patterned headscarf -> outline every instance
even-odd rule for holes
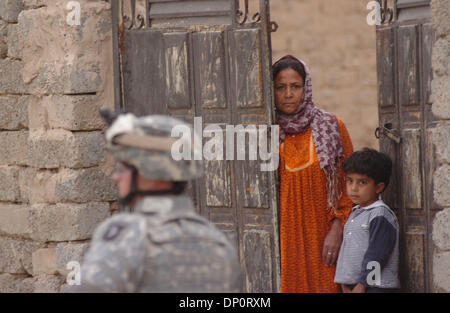
[[[285,138],[286,134],[295,134],[304,132],[311,126],[313,140],[320,167],[326,175],[327,179],[327,197],[328,207],[333,210],[336,210],[341,195],[339,183],[339,175],[338,166],[339,158],[344,157],[344,151],[342,141],[340,135],[338,123],[336,116],[330,113],[318,108],[314,104],[312,94],[312,85],[310,71],[304,62],[291,55],[286,55],[274,63],[274,67],[279,62],[287,59],[296,60],[302,64],[306,74],[302,98],[298,109],[292,114],[286,114],[277,109],[277,123],[280,127],[280,144]]]

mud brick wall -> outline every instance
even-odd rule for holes
[[[437,39],[433,48],[432,60],[433,72],[433,79],[431,84],[432,92],[432,111],[440,120],[438,125],[433,133],[433,141],[435,149],[435,161],[437,165],[433,178],[434,198],[436,204],[443,209],[435,217],[433,224],[433,240],[435,244],[435,252],[433,260],[433,278],[436,291],[446,292],[450,292],[450,144],[449,146],[450,138],[450,0],[432,0],[431,4],[432,14],[432,22],[433,26],[436,31]]]
[[[70,10],[66,9],[68,1],[54,0],[0,0],[0,292],[58,292],[63,288],[67,273],[66,264],[70,261],[80,261],[89,244],[89,240],[95,227],[115,210],[116,193],[109,177],[112,166],[104,150],[103,130],[105,126],[98,113],[99,108],[113,107],[112,43],[110,5],[107,1],[77,0],[81,5],[81,25],[68,26],[66,19]]]

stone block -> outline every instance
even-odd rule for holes
[[[0,77],[0,93],[19,94],[23,94],[27,92],[27,91],[22,78],[22,62],[18,60],[6,59],[0,59],[0,70],[2,74]]]
[[[38,277],[34,279],[33,292],[36,293],[59,293],[62,285],[64,282],[64,277],[63,277],[56,275],[39,275]]]
[[[434,29],[435,27],[437,37],[448,35],[450,32],[450,9],[449,0],[432,0],[431,3],[431,15],[432,15],[431,19]]]
[[[438,118],[445,119],[450,119],[450,76],[448,75],[446,76],[436,77],[432,80],[431,84],[432,100],[433,105],[432,106],[432,111]]]
[[[450,165],[446,164],[438,168],[435,172],[433,177],[434,195],[434,199],[437,204],[443,207],[450,207],[450,194],[449,190],[450,182]]]
[[[8,27],[8,57],[12,59],[21,59],[21,48],[19,44],[19,40],[18,36],[19,36],[17,24],[10,24]]]
[[[45,97],[44,104],[46,106],[48,114],[48,123],[51,128],[61,128],[69,130],[97,130],[102,129],[106,126],[99,113],[100,107],[101,97],[94,95],[83,95],[79,96],[75,95],[70,95],[66,96],[55,96]]]
[[[103,135],[99,132],[85,132],[73,133],[69,131],[60,129],[45,131],[35,131],[31,132],[28,141],[28,157],[29,165],[39,168],[54,168],[67,167],[74,168],[91,167],[98,164],[104,158],[104,142]]]
[[[0,42],[5,42],[5,44],[7,40],[8,26],[9,24],[7,22],[0,19]]]
[[[1,0],[0,3],[0,18],[10,23],[17,23],[19,13],[22,11],[23,7],[23,0]]]
[[[27,149],[28,131],[0,131],[0,165],[27,165]]]
[[[433,47],[432,60],[432,64],[435,76],[441,76],[450,75],[450,58],[448,53],[450,50],[450,37],[445,37],[443,38],[438,38]]]
[[[22,194],[24,194],[24,197],[31,203],[56,203],[54,195],[55,193],[56,183],[58,178],[57,174],[50,171],[40,170],[28,168],[19,175],[19,182]]]
[[[53,95],[40,98],[35,97],[30,103],[29,108],[30,130],[35,130],[57,128],[76,131],[96,130],[100,130],[104,129],[106,125],[100,115],[99,112],[105,97],[101,95]]]
[[[42,248],[44,249],[39,249],[33,252],[32,257],[33,272],[33,276],[45,274],[52,275],[57,273],[56,257],[55,248]]]
[[[450,122],[442,121],[433,129],[432,138],[435,149],[436,161],[439,164],[446,163],[450,163],[450,148],[449,144],[450,140]]]
[[[19,18],[19,38],[23,47],[22,56],[24,63],[23,77],[26,84],[30,84],[30,88],[34,94],[71,94],[94,93],[104,90],[105,71],[109,70],[109,65],[111,50],[111,29],[110,4],[102,1],[95,1],[81,0],[82,14],[81,25],[77,26],[68,25],[66,20],[68,12],[66,8],[67,1],[55,0],[50,5],[33,10],[24,11]]]
[[[36,9],[40,7],[44,6],[48,4],[49,0],[23,0],[23,5],[24,9]]]
[[[29,210],[27,206],[23,205],[11,204],[0,203],[0,233],[5,233],[8,235],[25,237],[29,237],[30,231],[30,224],[28,218],[29,214]]]
[[[34,291],[34,282],[33,278],[30,278],[24,275],[14,275],[6,273],[7,274],[0,274],[0,293],[30,293]]]
[[[0,264],[0,273],[25,274],[25,273],[30,274],[32,273],[32,253],[41,247],[42,243],[27,240],[23,240],[4,237],[0,237],[0,249],[1,253]]]
[[[37,130],[46,130],[50,128],[48,122],[48,114],[47,109],[42,103],[42,97],[32,97],[30,101],[29,100],[28,111],[29,125],[29,129],[34,131]]]
[[[80,202],[82,203],[92,201],[100,202],[105,201],[113,201],[117,199],[115,185],[107,175],[103,171],[98,168],[88,168],[90,169],[74,170],[66,170],[60,171],[55,187],[54,198],[57,202],[64,201]]]
[[[0,59],[3,59],[7,57],[8,47],[7,43],[8,23],[0,19]]]
[[[0,129],[7,130],[20,130],[28,128],[28,107],[30,100],[30,96],[0,96]]]
[[[69,274],[70,270],[67,269],[67,264],[72,261],[76,261],[82,264],[83,256],[87,251],[90,243],[59,243],[56,247],[56,261],[59,274],[65,277]]]
[[[109,216],[109,203],[94,203],[77,204],[69,203],[59,203],[55,205],[42,204],[40,205],[35,205],[31,208],[29,217],[31,225],[31,238],[38,241],[54,241],[58,242],[63,241],[83,240],[91,238],[93,231],[97,225]]]
[[[29,203],[31,192],[31,188],[33,180],[36,176],[38,172],[38,170],[34,168],[28,167],[21,167],[19,173],[19,180],[20,196],[20,200],[19,202],[25,203]]]
[[[441,292],[450,293],[450,273],[449,269],[450,267],[450,252],[442,252],[440,253],[435,253],[433,257],[433,280],[435,287],[436,291]]]
[[[435,244],[440,250],[450,250],[450,207],[437,213],[435,217],[433,222],[433,226],[432,237]]]
[[[3,43],[0,39],[0,59],[3,59],[7,57],[8,51],[8,46],[4,41]]]
[[[7,201],[14,202],[20,200],[20,189],[18,180],[19,176],[19,168],[15,167],[5,166],[0,166],[0,201]]]

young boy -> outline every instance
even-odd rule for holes
[[[343,239],[338,258],[335,277],[335,283],[341,284],[342,292],[365,293],[393,292],[399,287],[398,270],[399,255],[398,248],[398,222],[396,216],[382,200],[378,200],[379,196],[389,184],[392,167],[392,162],[388,156],[373,149],[365,148],[361,151],[354,152],[343,164],[343,169],[347,176],[346,185],[347,194],[356,206],[352,210],[344,226]]]

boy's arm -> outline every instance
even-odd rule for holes
[[[377,261],[380,265],[380,271],[385,266],[395,246],[397,238],[397,232],[394,226],[383,216],[377,216],[370,221],[369,228],[369,245],[364,257],[362,264],[362,268],[359,283],[367,287],[368,285],[367,278],[368,274],[374,269],[371,267],[367,269],[368,262]]]

